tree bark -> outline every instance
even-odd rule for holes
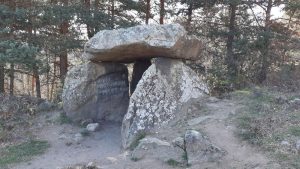
[[[235,35],[235,27],[236,15],[237,5],[233,3],[232,3],[229,5],[230,17],[229,25],[228,26],[229,30],[227,38],[227,42],[226,46],[227,50],[226,63],[228,71],[228,73],[231,79],[234,80],[237,76],[238,72],[237,68],[236,57],[234,56],[233,47],[234,39]]]
[[[4,70],[5,72],[4,66],[1,62],[0,67],[0,94],[4,93],[5,91],[4,87],[5,79],[5,75]]]
[[[113,0],[111,0],[111,28],[114,29],[115,25],[115,1]]]
[[[264,32],[264,46],[261,53],[262,53],[261,58],[261,68],[259,73],[258,74],[258,82],[261,83],[266,80],[269,66],[269,57],[270,53],[269,49],[270,45],[270,28],[271,12],[273,5],[273,0],[268,0],[268,2],[266,10],[266,14]]]
[[[88,15],[91,15],[91,10],[90,12],[91,7],[91,3],[90,0],[84,0],[84,5],[87,11],[88,11]],[[90,25],[87,23],[86,26],[87,26],[87,30],[88,38],[94,37],[93,36],[94,34],[92,29]]]
[[[54,57],[53,66],[53,78],[51,83],[50,98],[51,102],[53,100],[53,96],[55,83],[56,79],[56,70],[57,72],[56,68],[57,70],[55,62],[56,61]]]
[[[190,33],[191,29],[192,16],[193,12],[193,6],[192,1],[189,5],[187,15],[188,16],[187,23],[187,31],[189,31]]]
[[[68,69],[68,53],[66,49],[63,52],[62,50],[59,56],[60,60],[60,78],[63,85],[64,83],[65,77],[67,73]],[[60,26],[60,34],[64,36],[64,35],[68,34],[68,31],[69,25],[68,21],[64,21]],[[68,0],[65,0],[63,1],[65,6],[68,5]]]
[[[41,90],[40,79],[38,71],[38,68],[35,64],[33,67],[33,74],[35,79],[35,83],[36,89],[35,87],[36,91],[36,97],[41,98]]]
[[[12,62],[10,66],[10,71],[9,75],[10,79],[10,95],[14,95],[14,65]]]
[[[94,5],[96,9],[99,9],[100,1],[99,0],[95,0],[94,4],[96,5]]]
[[[146,0],[146,17],[145,22],[147,26],[149,23],[149,21],[151,13],[151,7],[150,0]]]
[[[160,24],[164,24],[165,8],[164,0],[160,0]]]

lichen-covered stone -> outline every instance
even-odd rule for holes
[[[127,67],[121,64],[113,63],[96,63],[88,62],[84,64],[76,67],[75,67],[68,72],[65,82],[62,98],[64,106],[64,110],[69,118],[75,121],[80,121],[90,119],[93,121],[108,120],[112,121],[121,122],[125,113],[126,113],[129,102],[128,74]]]
[[[212,144],[208,138],[204,136],[199,132],[194,130],[187,130],[185,134],[185,139],[184,137],[185,143],[185,147],[187,154],[188,165],[200,164],[203,162],[213,162],[218,160],[225,155],[226,152],[218,147]]]
[[[183,160],[182,158],[183,150],[170,144],[169,142],[161,140],[157,138],[151,137],[147,137],[140,140],[138,145],[134,150],[131,155],[133,159],[140,159],[147,158],[147,159],[151,158],[160,160],[165,162],[169,160],[174,160],[178,162],[182,162]]]
[[[200,40],[193,36],[188,36],[186,31],[180,24],[167,24],[163,25],[141,25],[125,29],[109,30],[104,30],[99,32],[86,43],[85,48],[85,53],[84,58],[88,60],[99,61],[129,62],[135,61],[141,59],[156,57],[158,56],[163,57],[185,59],[198,60],[202,57],[204,50],[204,44]]]
[[[199,78],[195,72],[185,65],[182,61],[165,58],[157,58],[151,66],[147,69],[131,97],[127,113],[124,118],[122,126],[122,137],[123,147],[126,148],[131,144],[137,135],[146,132],[151,132],[154,128],[162,126],[166,124],[170,121],[175,118],[178,109],[192,98],[198,98],[204,96],[208,93],[207,85]]]

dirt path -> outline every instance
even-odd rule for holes
[[[209,109],[212,113],[209,119],[203,125],[202,129],[214,144],[223,149],[227,152],[226,156],[218,163],[218,168],[223,168],[252,169],[264,169],[271,168],[273,169],[280,168],[280,166],[272,161],[261,152],[252,146],[236,137],[234,133],[235,127],[231,121],[227,119],[230,115],[234,115],[239,107],[238,105],[233,103],[230,101],[223,100],[213,103],[207,104]]]
[[[79,132],[81,128],[70,125],[49,125],[42,128],[38,135],[40,139],[47,140],[51,146],[45,154],[36,158],[29,162],[20,164],[11,169],[54,169],[82,163],[94,162],[104,169],[171,169],[174,168],[161,161],[153,159],[145,159],[135,162],[130,159],[130,156],[126,156],[126,152],[121,152],[120,146],[121,142],[120,126],[115,124],[105,124],[100,131],[93,133],[78,144],[74,140],[75,134]],[[213,144],[225,150],[228,153],[219,161],[189,167],[189,169],[262,169],[280,169],[280,166],[270,159],[264,154],[247,143],[242,141],[234,135],[235,128],[229,117],[231,115],[235,114],[239,105],[227,100],[219,100],[215,101],[210,101],[207,103],[207,107],[210,113],[209,115],[199,115],[197,124],[193,124],[192,127],[202,130],[210,139]]]
[[[68,125],[50,125],[43,128],[38,135],[39,139],[46,140],[50,143],[51,146],[46,153],[39,157],[35,158],[31,161],[26,163],[22,163],[16,166],[12,167],[12,169],[55,169],[58,167],[63,167],[83,163],[105,161],[110,161],[105,157],[110,157],[117,156],[120,152],[121,139],[120,126],[116,124],[106,124],[102,126],[100,131],[93,133],[89,136],[85,137],[78,145],[74,140],[75,134],[79,132],[80,128],[74,126]]]

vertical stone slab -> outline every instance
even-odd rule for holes
[[[127,110],[129,102],[129,94],[128,71],[126,66],[121,64],[115,63],[97,63],[89,62],[82,65],[75,67],[68,72],[66,79],[62,97],[64,106],[64,110],[68,116],[74,121],[80,121],[90,119],[94,121],[109,120],[109,121],[122,122],[123,117]]]
[[[203,80],[199,78],[195,72],[179,60],[164,58],[156,58],[153,63],[146,71],[143,75],[130,99],[129,107],[122,124],[122,140],[123,148],[128,148],[136,139],[140,135],[144,133],[151,133],[156,128],[166,125],[176,117],[179,108],[191,99],[204,97],[209,92],[206,84]]]
[[[99,78],[96,83],[97,85],[97,104],[98,112],[102,112],[97,114],[97,119],[103,119],[111,121],[116,121],[121,122],[126,111],[128,107],[129,101],[129,94],[128,73],[126,72],[114,72],[112,73],[106,74],[100,77]]]

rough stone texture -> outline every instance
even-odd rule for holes
[[[178,58],[183,59],[199,60],[204,50],[204,44],[200,40],[193,36],[187,36],[187,33],[183,27],[178,24],[167,24],[163,25],[141,25],[125,29],[109,30],[100,31],[85,44],[85,53],[84,58],[88,60],[99,61],[131,62],[140,59],[150,58],[159,56],[162,57]]]
[[[183,150],[177,147],[175,147],[168,142],[167,141],[163,141],[157,138],[151,137],[147,137],[139,141],[139,145],[135,148],[131,155],[132,157],[133,158],[138,160],[139,159],[148,158],[146,159],[152,158],[160,160],[165,162],[171,159],[176,161],[178,162],[182,162],[183,159],[182,158]]]
[[[192,165],[196,164],[200,164],[202,162],[213,162],[217,160],[218,160],[225,155],[225,152],[219,148],[215,146],[205,137],[200,133],[198,131],[192,130],[188,130],[185,134],[185,148],[187,153],[188,159],[188,164]]]
[[[296,144],[296,148],[299,154],[300,154],[300,140],[297,140]]]
[[[62,100],[63,98],[64,110],[69,118],[75,121],[81,121],[91,119],[94,121],[107,120],[121,122],[127,110],[129,102],[129,96],[128,77],[127,79],[128,74],[127,67],[123,65],[119,64],[111,63],[95,63],[89,62],[82,65],[75,67],[69,71],[65,81],[65,85],[63,91]]]
[[[175,138],[172,142],[173,145],[183,149],[185,149],[185,143],[184,138],[180,137],[176,137],[178,138]]]
[[[178,114],[177,110],[188,101],[193,98],[197,98],[207,95],[204,93],[208,92],[207,87],[203,81],[199,79],[195,72],[194,72],[181,61],[165,58],[157,58],[144,74],[137,87],[130,99],[129,107],[127,113],[124,118],[122,126],[122,140],[124,148],[128,148],[131,143],[135,140],[135,137],[144,132],[151,132],[155,128],[166,124],[170,121],[175,118],[176,114]]]
[[[98,130],[99,128],[99,123],[91,123],[87,125],[86,129],[90,132],[94,132]]]

